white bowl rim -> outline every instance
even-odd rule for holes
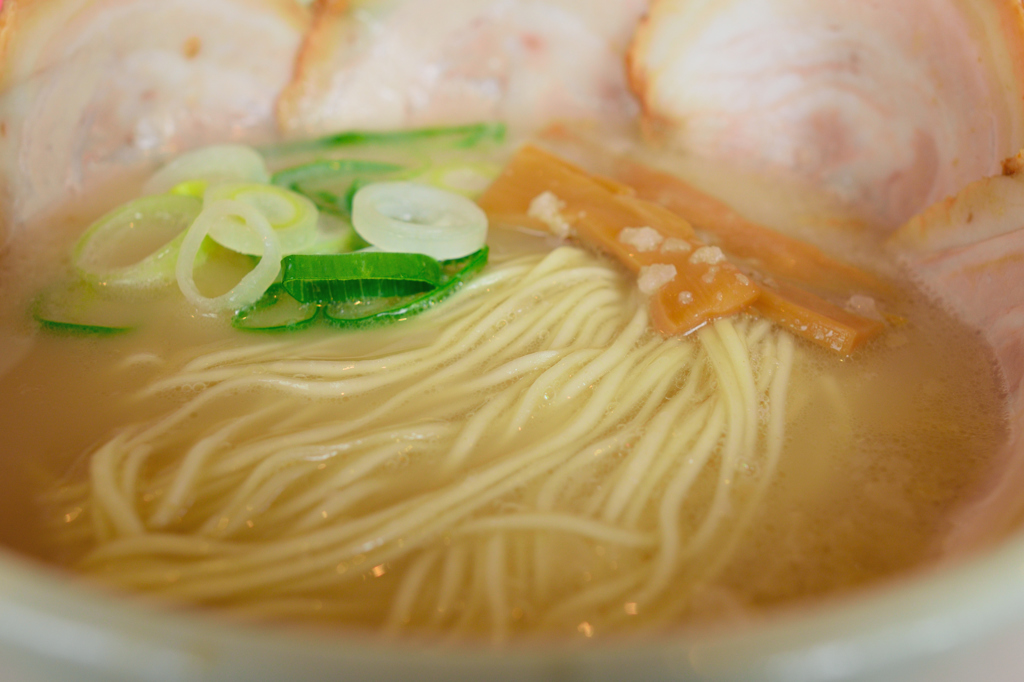
[[[74,576],[8,552],[0,552],[0,660],[18,659],[33,670],[72,672],[105,680],[193,680],[226,681],[282,678],[297,682],[336,679],[341,672],[354,678],[427,680],[434,679],[629,679],[642,672],[644,679],[760,680],[786,682],[857,679],[967,646],[1024,618],[1024,533],[1018,533],[996,548],[954,565],[940,566],[805,608],[790,610],[744,629],[669,634],[646,641],[608,639],[586,647],[572,643],[541,647],[443,646],[404,641],[386,642],[367,635],[232,624],[192,611],[173,611],[111,593]]]

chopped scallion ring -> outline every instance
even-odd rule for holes
[[[167,284],[174,280],[176,259],[184,233],[200,213],[203,203],[194,197],[179,195],[155,195],[134,200],[108,213],[92,224],[78,241],[72,253],[72,263],[86,280],[98,285],[128,288],[144,288]]]
[[[237,312],[233,319],[232,323],[236,328],[251,331],[271,332],[300,330],[307,327],[315,321],[320,309],[316,303],[303,303],[296,300],[285,291],[281,284],[273,284],[259,301]]]
[[[198,308],[211,311],[238,310],[259,300],[280,274],[282,253],[278,234],[259,210],[244,202],[233,200],[219,200],[207,204],[185,234],[176,266],[177,281],[184,296]],[[226,293],[216,297],[205,297],[197,288],[194,278],[195,260],[209,231],[221,221],[239,219],[258,235],[262,242],[262,256],[252,271],[246,274],[236,286]]]
[[[223,182],[246,182],[269,183],[270,175],[263,157],[254,149],[245,145],[227,144],[210,146],[187,152],[175,158],[161,168],[144,184],[143,191],[147,194],[162,194],[188,181],[203,180],[213,184]]]
[[[357,159],[343,159],[339,160],[318,161],[291,167],[274,173],[271,180],[274,185],[285,187],[294,191],[299,191],[299,187],[312,183],[329,182],[339,180],[348,181],[356,177],[383,175],[402,171],[404,166],[392,163]]]
[[[359,145],[402,145],[426,142],[437,142],[453,148],[470,148],[484,141],[492,141],[499,142],[504,139],[506,132],[505,124],[496,122],[479,123],[454,126],[392,131],[348,131],[310,140],[280,143],[262,149],[265,154],[272,157],[301,153],[330,150],[343,147]]]
[[[367,246],[354,230],[350,222],[331,213],[325,212],[320,212],[317,223],[316,234],[314,241],[298,253],[305,254],[334,254],[347,253],[363,248]]]
[[[112,335],[130,331],[138,325],[139,319],[133,315],[133,306],[126,306],[123,299],[116,297],[112,298],[104,295],[104,291],[98,290],[83,282],[76,282],[67,286],[56,286],[41,293],[34,301],[31,311],[33,317],[43,329],[53,333],[76,335]]]
[[[271,185],[248,183],[227,183],[210,187],[205,193],[204,201],[208,203],[224,200],[234,200],[250,205],[263,215],[277,234],[280,242],[282,254],[296,253],[311,245],[317,239],[317,209],[309,199],[292,191]],[[232,218],[228,218],[211,226],[209,236],[215,241],[229,249],[248,255],[262,255],[262,239],[254,232]]]
[[[272,178],[273,184],[284,187],[309,197],[321,210],[340,216],[347,217],[351,212],[351,201],[355,190],[371,181],[394,179],[408,175],[410,171],[403,166],[391,163],[356,159],[343,159],[341,160],[318,161],[289,168],[274,174]]]
[[[430,186],[407,182],[384,182],[365,186],[356,193],[353,202],[352,218],[355,229],[364,240],[384,251],[421,253],[439,260],[457,259],[470,255],[485,246],[487,232],[487,216],[477,205],[465,197]]]
[[[501,168],[495,164],[484,163],[453,162],[431,167],[427,172],[413,178],[417,182],[421,182],[474,199],[481,194],[495,179],[500,174]]]
[[[355,299],[331,303],[324,307],[324,319],[331,325],[346,328],[361,328],[401,320],[424,312],[440,302],[456,291],[473,275],[482,269],[487,263],[489,250],[485,247],[465,258],[441,262],[443,283],[435,289],[422,294],[371,299]]]
[[[389,253],[377,251],[330,255],[292,255],[283,260],[282,285],[299,302],[326,302],[410,295],[434,289],[442,283],[441,265],[431,257],[416,253]]]
[[[168,191],[169,194],[191,196],[202,200],[203,197],[209,185],[208,181],[204,180],[190,180],[177,184]]]

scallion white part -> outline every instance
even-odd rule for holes
[[[420,182],[473,199],[480,195],[495,179],[500,173],[501,167],[495,164],[479,162],[454,162],[445,164],[432,166],[424,173],[413,180]]]
[[[72,253],[72,263],[85,280],[101,285],[128,288],[143,288],[167,284],[174,281],[177,254],[185,232],[200,213],[203,203],[194,197],[175,195],[157,195],[134,200],[108,213],[93,223],[79,239]]]
[[[283,255],[297,253],[312,245],[317,240],[317,224],[318,212],[313,202],[298,193],[271,185],[251,183],[227,183],[213,186],[206,190],[203,201],[207,204],[222,200],[238,201],[252,206],[264,216],[277,234]],[[223,246],[246,255],[262,255],[263,243],[259,235],[236,220],[226,219],[211,226],[209,236]]]
[[[244,145],[226,144],[206,147],[187,152],[173,159],[156,172],[144,185],[143,190],[145,194],[161,194],[186,181],[203,180],[213,185],[225,182],[244,182],[269,183],[270,173],[262,156],[254,149]]]
[[[185,234],[176,266],[177,281],[184,296],[198,308],[205,311],[239,310],[258,301],[275,280],[280,272],[282,255],[280,241],[277,233],[261,212],[249,204],[235,200],[220,200],[205,204],[202,211]],[[204,240],[214,226],[225,220],[240,221],[259,236],[262,244],[262,257],[253,270],[246,274],[234,288],[224,294],[214,297],[206,297],[199,291],[194,279],[194,263]]]
[[[433,187],[409,182],[385,182],[368,185],[357,192],[353,201],[352,219],[355,229],[364,240],[384,251],[421,253],[439,260],[462,258],[479,250],[485,245],[487,233],[487,217],[480,208],[466,197]]]

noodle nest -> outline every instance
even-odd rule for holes
[[[664,627],[687,608],[696,590],[724,567],[772,480],[785,435],[786,396],[794,357],[794,341],[765,322],[742,317],[717,321],[689,337],[667,339],[650,332],[645,303],[618,271],[584,250],[563,247],[496,263],[445,303],[421,317],[376,332],[377,347],[350,357],[347,335],[312,335],[203,352],[147,386],[140,400],[179,395],[177,406],[155,419],[121,428],[91,454],[86,483],[65,488],[65,500],[85,508],[80,523],[65,529],[88,547],[80,567],[112,584],[180,603],[209,605],[248,619],[324,619],[397,632],[441,632],[458,639],[485,633],[496,642],[522,633],[617,631],[633,627]]]

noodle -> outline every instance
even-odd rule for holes
[[[79,503],[92,524],[91,549],[80,566],[110,582],[177,601],[213,604],[252,618],[339,617],[394,633],[442,628],[455,637],[482,631],[498,642],[529,627],[617,629],[625,625],[622,607],[680,609],[700,582],[680,582],[682,574],[707,580],[724,565],[751,520],[773,476],[785,436],[787,385],[794,359],[793,341],[764,322],[742,318],[717,321],[691,337],[664,339],[650,332],[645,305],[615,271],[582,250],[565,247],[500,263],[468,284],[446,304],[409,323],[410,332],[361,357],[343,358],[344,337],[267,342],[167,363],[169,373],[140,391],[140,401],[169,393],[187,396],[185,402],[154,419],[125,427],[95,449]],[[567,568],[580,553],[603,558],[580,586]]]

